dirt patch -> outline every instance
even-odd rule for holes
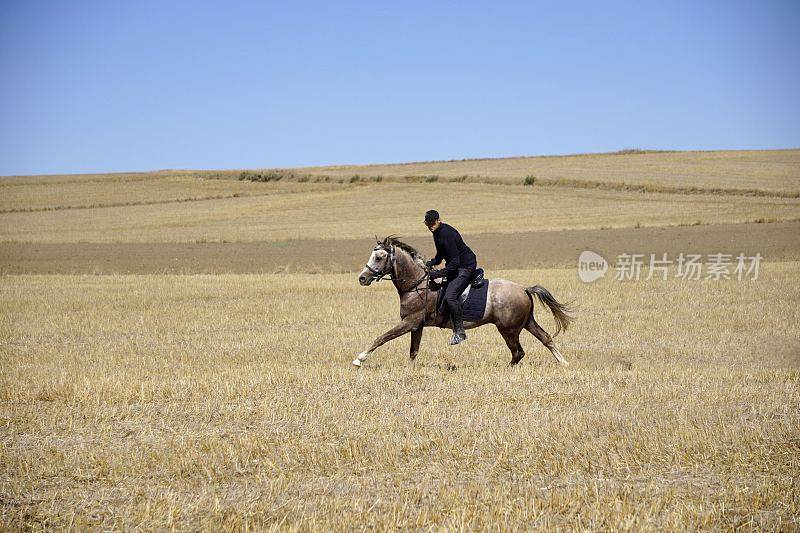
[[[367,259],[373,244],[370,239],[312,240],[273,242],[205,243],[0,243],[0,272],[7,274],[34,273],[39,274],[89,273],[93,274],[208,273],[343,272],[359,271]],[[489,234],[465,235],[465,239],[477,254],[480,265],[488,269],[573,266],[582,250],[592,250],[612,261],[621,253],[666,254],[673,259],[680,253],[744,253],[750,256],[760,252],[765,261],[800,260],[800,222],[765,224],[730,224],[703,226],[528,232],[512,234]],[[406,240],[425,254],[433,253],[432,239],[424,237],[411,237]]]

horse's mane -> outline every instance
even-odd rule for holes
[[[425,268],[425,256],[422,254],[412,246],[402,241],[395,235],[390,235],[385,237],[381,244],[384,246],[394,246],[403,250],[409,254],[413,260],[421,266]]]

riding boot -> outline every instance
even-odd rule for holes
[[[450,345],[455,345],[460,343],[467,339],[463,324],[463,311],[460,305],[453,305],[451,311],[451,316],[453,324],[453,334],[450,341]]]

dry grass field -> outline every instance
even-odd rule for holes
[[[684,188],[702,190],[755,191],[796,196],[800,191],[800,149],[782,150],[656,152],[652,151],[554,156],[545,156],[422,162],[395,164],[346,165],[290,169],[295,175],[338,182],[349,182],[356,177],[368,181],[377,178],[400,181],[424,181],[428,178],[439,181],[520,184],[526,176],[534,176],[543,184],[571,183],[648,185],[657,190]],[[208,179],[238,179],[242,172],[237,170],[204,171],[165,170],[153,172],[71,175],[21,176],[4,177],[0,186],[35,185],[103,184],[128,183],[143,181],[182,181],[199,176]]]
[[[238,180],[241,172],[189,172],[165,171],[154,173],[0,178],[0,242],[212,242],[285,241],[313,238],[363,238],[371,234],[399,233],[408,236],[426,235],[418,210],[408,208],[432,202],[466,233],[539,231],[792,220],[800,220],[800,150],[762,152],[694,152],[523,158],[375,166],[307,168],[281,181],[262,183]],[[538,176],[533,186],[522,185],[525,174]],[[643,190],[617,186],[622,183],[644,186]],[[466,175],[465,182],[446,181]],[[419,177],[428,175],[437,179],[429,182]],[[492,215],[476,217],[478,212]]]
[[[518,184],[528,175],[534,176],[543,184],[579,183],[594,184],[622,184],[650,186],[656,189],[667,190],[675,188],[718,189],[733,191],[761,191],[796,195],[800,190],[800,150],[774,150],[767,151],[654,152],[597,154],[585,154],[570,156],[525,157],[438,162],[376,165],[357,165],[298,169],[300,173],[348,178],[353,175],[382,176],[387,179],[434,176],[444,181],[459,180]]]
[[[376,234],[426,235],[428,231],[422,223],[423,206],[435,202],[442,213],[448,213],[448,220],[466,233],[498,232],[502,233],[581,228],[591,229],[702,223],[748,222],[756,220],[795,220],[800,218],[800,198],[755,198],[733,195],[706,195],[672,194],[474,184],[412,184],[384,183],[340,186],[332,190],[284,191],[297,184],[263,184],[265,189],[284,193],[197,201],[87,209],[65,209],[40,212],[13,212],[0,215],[0,242],[195,242],[218,241],[284,241],[311,238],[366,238]]]
[[[445,527],[449,529],[521,528],[672,529],[797,528],[800,509],[800,363],[799,262],[768,264],[757,282],[672,281],[580,283],[572,270],[508,271],[493,274],[524,283],[536,282],[580,303],[580,320],[559,341],[572,366],[557,367],[545,349],[527,333],[523,342],[528,354],[520,368],[508,369],[508,352],[492,326],[473,331],[467,345],[451,350],[442,331],[426,332],[416,367],[407,361],[407,338],[380,349],[360,372],[348,367],[352,356],[396,319],[396,296],[390,286],[358,287],[353,275],[93,276],[20,276],[1,288],[3,357],[0,458],[3,519],[7,527],[59,528],[228,529],[276,527],[321,529]],[[457,371],[444,370],[448,360],[457,363]]]
[[[800,181],[800,150],[769,152],[636,153],[296,170],[295,177],[263,184],[237,180],[239,172],[185,172],[0,178],[0,530],[456,529],[800,530]],[[490,277],[546,286],[560,299],[576,302],[578,321],[556,341],[572,365],[563,367],[527,332],[521,337],[527,355],[519,367],[508,368],[509,352],[493,325],[471,331],[466,345],[450,348],[445,330],[426,330],[418,362],[410,364],[405,336],[380,348],[359,371],[349,365],[354,355],[398,320],[396,291],[387,283],[360,288],[355,276],[370,252],[373,234],[400,233],[428,253],[432,248],[421,214],[433,204],[474,244]],[[571,265],[587,247],[612,258],[620,252],[763,253],[758,280],[603,280],[584,285]],[[554,330],[550,315],[539,309],[544,328]],[[522,186],[523,177],[537,175],[534,186]],[[40,275],[36,272],[75,272],[69,275]]]
[[[117,208],[130,206],[187,202],[205,200],[220,200],[251,196],[262,196],[333,189],[333,185],[305,183],[255,183],[247,181],[208,179],[192,175],[175,177],[168,175],[154,174],[149,176],[133,178],[107,175],[93,181],[63,179],[55,183],[40,181],[31,178],[23,182],[19,180],[5,183],[0,179],[0,212],[24,212],[111,207]]]

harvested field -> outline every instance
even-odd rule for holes
[[[376,234],[398,233],[407,236],[428,235],[421,216],[429,206],[436,205],[448,221],[467,234],[524,232],[565,229],[589,229],[705,223],[738,223],[759,220],[794,220],[800,218],[800,199],[707,195],[690,195],[472,184],[413,184],[380,183],[295,194],[278,194],[161,204],[0,214],[0,241],[13,242],[197,242],[220,241],[282,241],[312,238],[324,239],[363,238]]]
[[[797,530],[800,526],[800,174],[800,150],[785,151],[644,153],[298,169],[276,182],[239,181],[240,170],[0,178],[0,528],[4,530],[83,529],[301,530],[388,529]],[[359,371],[349,365],[354,355],[398,321],[397,294],[389,282],[360,288],[355,273],[367,259],[375,235],[399,234],[427,255],[434,249],[421,217],[432,206],[462,231],[489,276],[544,286],[577,307],[578,321],[556,340],[571,366],[556,366],[547,350],[525,332],[521,341],[528,355],[513,369],[506,345],[492,325],[470,331],[467,344],[449,348],[447,331],[426,329],[417,364],[409,364],[407,336],[378,349]],[[685,280],[674,275],[619,282],[612,274],[591,284],[580,282],[575,263],[582,250],[593,250],[613,263],[620,254],[742,254],[762,257],[758,278]],[[537,318],[552,332],[552,317],[537,306]],[[537,175],[532,187],[520,184],[529,173]]]
[[[770,191],[778,193],[800,193],[800,150],[773,150],[768,151],[648,152],[589,154],[562,156],[523,157],[376,165],[355,165],[296,169],[298,173],[348,178],[354,175],[368,177],[381,175],[385,179],[404,179],[408,177],[436,177],[442,180],[460,179],[500,183],[521,183],[526,176],[534,176],[540,180],[556,184],[563,183],[583,182],[595,184],[622,184],[648,186],[653,190],[669,191],[673,189],[718,189],[736,191]]]
[[[528,355],[518,369],[507,368],[508,352],[494,328],[473,329],[467,344],[451,350],[442,331],[426,332],[417,367],[408,366],[406,338],[380,348],[359,372],[347,366],[353,355],[396,320],[396,297],[390,285],[360,288],[351,275],[7,276],[0,288],[1,349],[0,412],[1,518],[5,528],[127,528],[232,529],[282,526],[339,530],[358,523],[379,529],[444,527],[454,529],[517,528],[668,529],[791,529],[799,527],[800,321],[799,262],[766,264],[758,282],[664,281],[579,283],[572,270],[504,271],[496,274],[528,284],[536,282],[580,304],[579,322],[558,340],[572,366],[560,368],[529,334],[522,338]],[[445,371],[447,361],[456,362],[457,371]]]
[[[362,268],[374,240],[368,236],[357,239],[315,239],[269,242],[193,243],[0,243],[0,272],[8,274],[132,274],[259,273],[304,272],[308,273],[353,272]],[[508,234],[486,233],[464,236],[478,255],[481,266],[490,270],[518,267],[544,268],[573,266],[582,250],[594,250],[610,260],[622,253],[666,254],[674,258],[680,253],[744,253],[749,256],[759,253],[768,261],[800,260],[800,221],[767,224],[724,224],[700,226],[624,228],[620,229],[523,232]],[[434,250],[429,237],[415,236],[405,240],[425,253],[433,256]]]
[[[0,213],[51,211],[175,203],[205,200],[217,200],[253,196],[298,193],[332,189],[335,185],[291,183],[255,183],[247,181],[224,181],[187,176],[177,177],[155,175],[140,179],[108,179],[88,182],[79,180],[53,183],[31,181],[22,183],[0,183]]]

